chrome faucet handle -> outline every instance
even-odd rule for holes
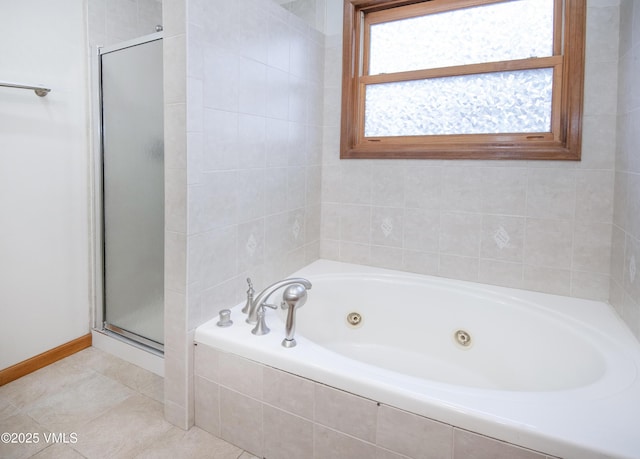
[[[247,317],[245,321],[250,324],[255,324],[257,321],[257,312],[259,307],[266,303],[271,295],[277,290],[283,287],[293,284],[299,284],[303,287],[310,289],[312,285],[307,279],[299,278],[287,278],[270,285],[261,291],[254,299],[248,309]]]
[[[265,319],[265,312],[264,305],[260,305],[258,309],[257,314],[257,318],[258,318],[257,322],[255,326],[251,331],[252,334],[259,336],[269,334],[270,330],[267,325]]]
[[[253,301],[254,291],[251,279],[249,277],[246,279],[249,287],[246,293],[247,293],[247,297],[245,305],[242,309],[241,312],[246,314],[247,313],[248,313],[250,308]]]
[[[228,327],[232,325],[233,325],[233,321],[231,319],[231,311],[228,309],[223,309],[219,311],[219,321],[217,322],[217,326],[220,327]]]

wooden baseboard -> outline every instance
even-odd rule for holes
[[[92,342],[92,335],[88,334],[66,343],[2,370],[0,370],[0,386],[1,386],[46,366],[91,346]]]

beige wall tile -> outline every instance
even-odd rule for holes
[[[523,288],[542,292],[568,296],[570,292],[571,274],[570,270],[531,266],[525,264],[523,272]]]
[[[258,400],[262,400],[263,388],[263,376],[262,365],[236,355],[225,352],[219,352],[219,384]]]
[[[611,236],[612,228],[609,223],[592,223],[585,225],[576,224],[574,239],[572,269],[579,270],[603,273],[608,274],[610,269],[611,245]]]
[[[340,236],[342,241],[366,244],[370,243],[371,237],[371,215],[372,209],[368,206],[361,206],[343,205],[340,210]]]
[[[610,272],[611,278],[618,282],[622,286],[625,261],[625,246],[626,240],[624,231],[615,224],[612,229],[611,265]]]
[[[427,167],[431,162],[420,167],[407,167],[405,170],[404,182],[405,186],[405,208],[411,208],[434,209],[440,209],[442,197],[442,167]]]
[[[339,202],[350,204],[371,204],[371,188],[372,166],[367,160],[363,162],[341,162],[340,171],[340,183],[338,184]]]
[[[265,404],[263,407],[264,445],[263,453],[264,457],[269,457],[287,459],[296,459],[304,457],[308,457],[312,454],[314,442],[313,435],[313,422],[291,414]]]
[[[220,432],[220,437],[225,440],[235,445],[260,457],[263,457],[263,417],[262,410],[263,406],[261,402],[225,388],[221,386],[220,391],[220,414],[222,422]]]
[[[472,257],[477,257],[479,254],[482,223],[482,217],[480,214],[464,213],[442,213],[440,223],[440,234],[439,247],[442,254]]]
[[[364,458],[372,458],[376,457],[376,447],[371,443],[365,442],[315,423],[314,430],[314,446],[313,459],[324,459],[328,458],[341,459]]]
[[[325,426],[345,433],[366,441],[373,442],[376,437],[377,406],[375,402],[320,384],[315,385],[315,421]]]
[[[402,270],[403,266],[403,249],[393,247],[375,246],[376,245],[370,247],[370,265],[390,269]]]
[[[610,277],[606,274],[586,272],[576,271],[572,271],[571,288],[571,295],[575,297],[601,301],[605,302],[609,300]]]
[[[523,265],[520,263],[509,262],[494,260],[480,259],[479,264],[479,268],[478,281],[484,283],[514,288],[522,288],[523,282]]]
[[[386,449],[378,447],[377,449],[376,447],[376,453],[375,458],[378,459],[407,459],[407,456],[397,454]]]
[[[195,425],[208,432],[213,435],[220,436],[220,404],[219,385],[204,378],[196,375],[194,381],[194,392],[196,403],[194,408],[195,416]]]
[[[640,239],[640,174],[634,173],[628,174],[627,187],[627,199],[626,203],[627,227],[626,229],[631,236],[637,239]],[[640,148],[640,140],[636,148],[637,152]]]
[[[482,207],[483,212],[496,214],[519,215],[525,215],[526,205],[527,181],[527,169],[516,167],[488,167],[483,170]]]
[[[452,165],[442,168],[442,210],[450,212],[474,212],[481,208],[482,201],[483,175],[482,169],[478,167],[471,167]]]
[[[616,125],[617,117],[614,115],[593,115],[593,116],[583,116],[583,138],[581,166],[584,168],[613,170],[615,165],[615,150],[616,146],[612,139],[616,139]]]
[[[404,175],[405,171],[402,166],[375,165],[372,169],[372,202],[379,206],[394,207],[400,207],[404,205],[405,199],[405,188]]]
[[[623,285],[626,294],[630,296],[635,303],[640,303],[640,275],[638,272],[638,266],[640,266],[640,241],[627,234],[625,245],[625,255],[623,279]]]
[[[569,220],[555,220],[547,219],[527,218],[526,222],[525,231],[524,263],[533,266],[541,266],[557,268],[570,268],[571,264],[573,237],[573,223]]]
[[[263,398],[264,402],[276,407],[307,419],[313,419],[314,405],[314,383],[308,380],[286,372],[271,367],[263,366]]]
[[[479,261],[478,257],[467,257],[441,254],[440,258],[438,275],[444,277],[472,281],[477,281],[478,277]]]
[[[573,217],[575,209],[576,189],[576,171],[569,169],[558,169],[538,168],[540,169],[530,169],[528,177],[527,204],[526,215],[530,217],[562,219],[569,219]]]
[[[519,448],[515,446],[485,437],[466,431],[455,429],[454,434],[454,459],[547,459],[546,455],[540,454],[532,451]]]
[[[190,427],[189,420],[189,413],[188,409],[180,404],[170,401],[165,399],[164,406],[164,418],[173,425],[185,430]]]
[[[592,62],[587,60],[585,64],[585,93],[589,96],[584,98],[584,111],[585,115],[605,115],[617,113],[617,86],[618,67],[617,62],[601,63],[603,62]]]
[[[452,427],[435,421],[384,405],[380,405],[377,431],[377,444],[386,449],[403,454],[414,459],[422,458],[431,459],[451,457],[452,452],[451,448],[453,431]]]
[[[439,265],[440,257],[438,253],[428,252],[424,252],[409,250],[403,250],[403,270],[428,275],[439,275]]]
[[[405,209],[403,223],[404,223],[403,248],[413,250],[428,252],[438,252],[439,248],[440,220],[440,214],[438,211],[417,209]]]
[[[582,170],[577,172],[577,187],[576,208],[575,219],[581,221],[585,221],[585,225],[589,225],[593,222],[601,222],[610,223],[612,219],[613,205],[613,191],[614,175],[613,171]]]
[[[183,233],[178,233],[165,231],[165,288],[177,292],[182,293],[186,293],[186,267],[187,255],[186,250],[187,246],[186,235]]]

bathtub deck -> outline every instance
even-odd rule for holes
[[[231,310],[237,325],[223,329],[216,327],[214,320],[196,329],[197,356],[209,349],[220,354],[216,361],[240,359],[232,369],[235,376],[228,381],[222,379],[222,367],[201,372],[196,361],[196,380],[216,393],[214,399],[196,385],[196,416],[204,411],[220,413],[217,427],[229,425],[222,405],[239,402],[239,396],[250,398],[242,402],[258,410],[267,410],[274,405],[266,400],[267,388],[262,391],[263,367],[298,376],[313,384],[352,394],[380,406],[398,410],[451,428],[444,443],[451,444],[465,432],[474,432],[486,439],[496,439],[528,449],[535,458],[549,456],[586,459],[617,458],[640,459],[640,381],[637,376],[640,365],[640,344],[607,304],[584,300],[436,278],[429,282],[451,283],[452,288],[479,289],[508,297],[523,298],[524,303],[546,305],[540,309],[559,310],[553,316],[580,328],[578,332],[602,351],[606,370],[602,375],[574,387],[546,390],[495,390],[421,379],[355,360],[327,349],[299,335],[297,348],[285,349],[279,344],[284,334],[284,325],[273,311],[268,321],[272,334],[257,337],[249,333],[252,327],[244,322],[239,304]],[[374,273],[415,277],[429,277],[342,263],[320,260],[291,275],[314,281],[314,276],[348,273],[367,276]],[[261,442],[246,447],[220,429],[222,437],[259,455]],[[231,380],[254,381],[256,385],[245,392]],[[313,425],[331,427],[312,417],[305,419]],[[200,368],[206,368],[207,360],[200,357]],[[254,420],[255,428],[260,428],[262,420]],[[268,422],[262,431],[267,439]],[[455,458],[455,452],[441,457]],[[385,286],[394,283],[387,278]]]

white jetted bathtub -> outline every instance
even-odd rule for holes
[[[285,311],[266,310],[270,335],[253,336],[239,305],[232,309],[233,327],[217,328],[216,319],[196,329],[195,342],[213,347],[349,392],[452,425],[549,454],[571,458],[640,458],[640,345],[608,305],[603,303],[322,260],[317,261],[290,276],[307,278],[312,284],[306,304],[297,311],[296,332],[297,347],[283,348]],[[281,294],[277,292],[271,298],[275,303]]]

